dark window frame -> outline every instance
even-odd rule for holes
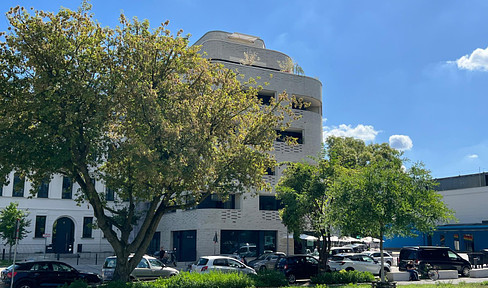
[[[84,217],[83,219],[82,238],[93,238],[93,217]]]
[[[34,238],[43,238],[45,233],[46,224],[47,216],[42,215],[38,215],[36,216],[35,229]]]
[[[72,194],[73,188],[73,183],[70,177],[63,176],[62,189],[62,199],[72,199],[73,193]]]
[[[259,210],[266,211],[277,211],[282,208],[283,208],[283,206],[280,200],[276,199],[276,197],[274,196],[259,195]]]
[[[286,138],[289,137],[296,138],[296,142],[299,144],[304,144],[304,141],[303,130],[297,131],[292,131],[284,130],[286,131],[276,130],[277,134],[276,142],[286,142]]]
[[[25,177],[20,177],[16,172],[14,175],[14,180],[12,193],[12,197],[24,197],[25,183]]]
[[[38,189],[37,196],[37,198],[49,198],[49,183],[47,180],[42,182]]]

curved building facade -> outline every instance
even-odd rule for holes
[[[200,255],[228,254],[240,250],[241,254],[252,257],[266,250],[280,251],[293,254],[293,239],[288,237],[287,229],[281,222],[278,211],[280,204],[274,196],[274,192],[259,192],[232,196],[226,203],[213,196],[209,197],[194,210],[178,210],[163,216],[154,240],[167,250],[175,248],[180,262],[195,261]],[[264,98],[275,97],[283,91],[309,102],[311,106],[301,109],[294,109],[294,113],[302,117],[298,120],[293,122],[290,128],[281,133],[298,138],[298,145],[290,146],[284,142],[275,141],[275,157],[278,162],[289,161],[302,161],[310,155],[316,156],[320,151],[322,143],[322,83],[316,79],[283,71],[286,65],[292,63],[291,58],[280,52],[266,49],[264,41],[257,37],[243,34],[218,31],[211,31],[202,36],[194,45],[201,45],[201,50],[210,61],[223,63],[226,67],[234,70],[246,79],[251,78],[258,79],[261,84],[268,82],[258,96]],[[278,167],[264,177],[274,186],[282,174],[284,168]]]

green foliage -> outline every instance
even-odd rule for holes
[[[254,286],[257,287],[281,287],[288,286],[288,282],[285,276],[282,272],[273,270],[267,270],[263,271],[259,271],[257,275],[250,275],[250,277],[254,282]]]
[[[111,281],[102,284],[98,287],[107,288],[141,288],[158,287],[162,287],[160,286],[155,286],[150,282],[131,282],[115,281]]]
[[[253,280],[248,275],[240,273],[227,273],[213,272],[201,274],[197,273],[183,272],[170,278],[165,279],[161,278],[149,284],[153,287],[162,288],[212,288],[216,287],[237,288],[253,287]]]
[[[25,238],[29,232],[27,229],[30,225],[31,221],[27,219],[29,213],[18,208],[18,203],[14,202],[10,202],[8,206],[0,210],[0,236],[2,240],[4,240],[7,245],[12,246],[16,243],[16,238],[17,220],[19,220],[19,241]]]
[[[374,275],[369,272],[349,271],[342,270],[337,272],[331,272],[321,273],[311,278],[312,283],[319,284],[341,284],[356,283],[360,283],[373,282],[375,279]]]
[[[114,278],[126,280],[145,252],[163,214],[179,208],[193,207],[211,194],[217,194],[224,199],[231,193],[241,193],[271,188],[262,177],[267,169],[277,164],[270,152],[277,135],[275,128],[285,129],[294,118],[290,100],[284,92],[268,105],[261,105],[256,93],[262,88],[253,78],[242,84],[234,72],[203,58],[198,47],[188,47],[189,39],[179,32],[174,35],[167,28],[168,22],[152,29],[147,21],[129,20],[122,14],[118,28],[102,27],[94,20],[88,2],[84,2],[78,12],[63,8],[57,13],[13,8],[6,14],[10,26],[0,45],[0,144],[0,180],[14,170],[28,177],[34,184],[31,193],[35,194],[41,182],[55,174],[69,177],[80,186],[76,201],[90,203],[97,219],[96,225],[101,229],[117,255],[117,265]],[[94,180],[101,180],[116,193],[115,202],[107,203],[103,193],[95,191]],[[146,203],[148,209],[136,211],[138,203]],[[133,235],[134,225],[139,219],[137,233]],[[128,261],[129,253],[136,254]]]
[[[87,288],[88,286],[88,284],[84,281],[80,280],[76,280],[69,284],[65,284],[61,287],[66,288]]]

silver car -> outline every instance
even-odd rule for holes
[[[272,253],[267,253],[262,255],[256,259],[252,261],[249,262],[249,265],[255,269],[257,271],[273,270],[275,269],[275,265],[279,258],[287,256],[286,255],[286,254],[282,252],[274,252]]]
[[[179,274],[179,271],[173,268],[165,266],[161,261],[153,257],[146,255],[144,255],[139,263],[135,269],[131,272],[130,277],[131,280],[151,280],[156,279],[162,277],[170,277]],[[102,275],[103,281],[109,281],[113,279],[113,277],[116,265],[116,256],[111,256],[106,258],[102,268]],[[131,258],[132,256],[128,257]]]
[[[199,258],[199,259],[196,263],[192,264],[191,272],[203,273],[207,273],[211,271],[217,271],[225,273],[232,273],[232,272],[248,274],[257,274],[254,269],[235,259],[230,257],[222,256],[204,256]]]

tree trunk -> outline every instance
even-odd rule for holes
[[[132,268],[129,272],[129,264],[128,253],[125,251],[118,251],[120,252],[115,254],[118,256],[116,262],[116,266],[112,280],[117,281],[127,282],[131,279],[130,278],[129,276],[133,269]],[[122,256],[121,258],[119,255],[126,255],[126,257]]]
[[[380,243],[380,248],[381,266],[381,272],[380,270],[381,278],[381,282],[385,282],[385,278],[384,263],[383,246],[383,232],[381,229],[380,234],[380,239],[379,237]]]

